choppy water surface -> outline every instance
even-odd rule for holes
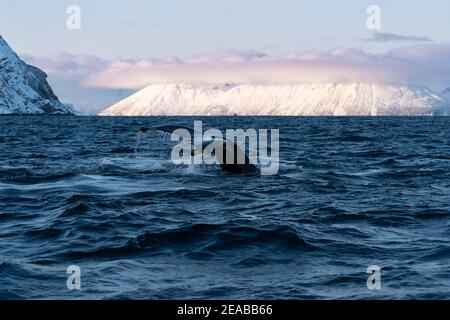
[[[2,116],[0,123],[0,299],[193,299],[253,299],[416,298],[437,299],[450,298],[450,173],[450,118],[273,118],[231,117],[203,118],[205,127],[230,128],[280,128],[281,167],[277,176],[238,176],[224,173],[215,167],[178,167],[169,162],[166,138],[157,136],[138,137],[138,127],[166,124],[193,125],[194,118],[129,118]],[[366,268],[375,264],[382,268],[382,290],[368,291]],[[82,288],[78,291],[68,291],[66,269],[70,264],[81,267]]]

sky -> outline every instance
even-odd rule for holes
[[[73,0],[69,1],[61,0],[0,0],[0,33],[26,62],[33,64],[47,72],[51,83],[67,101],[77,97],[96,98],[104,104],[154,82],[192,82],[199,83],[236,82],[281,83],[339,81],[371,81],[419,83],[440,90],[450,86],[449,66],[450,54],[450,0],[421,1],[417,0],[376,1],[354,0],[337,1],[327,0],[231,0],[223,1],[201,0]],[[80,29],[69,30],[66,21],[74,16],[66,11],[71,4],[80,8]],[[371,4],[380,8],[379,30],[368,29],[367,20],[373,15],[366,11]]]

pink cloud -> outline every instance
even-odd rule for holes
[[[98,58],[87,56],[63,55],[35,58],[38,66],[59,74],[71,74],[79,76],[81,86],[91,88],[140,89],[151,83],[178,83],[211,84],[227,83],[278,84],[332,82],[347,82],[362,81],[383,83],[396,82],[421,84],[441,89],[450,86],[450,44],[423,44],[393,49],[385,53],[375,54],[368,53],[361,50],[340,48],[324,53],[308,51],[281,56],[269,56],[255,51],[239,52],[229,52],[199,55],[185,59],[174,57],[166,57],[158,59],[149,59],[106,61]]]
[[[88,55],[78,55],[67,53],[41,53],[32,55],[28,54],[21,55],[24,61],[29,64],[37,66],[45,71],[49,74],[84,77],[96,72],[100,72],[110,65],[109,62],[97,57]]]

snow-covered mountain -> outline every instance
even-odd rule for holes
[[[68,101],[76,110],[76,114],[81,115],[95,115],[106,108],[122,100],[136,92],[136,90],[118,89],[88,88],[82,88],[78,87],[79,82],[74,81],[69,82],[59,83],[55,82],[53,85],[54,90],[58,93],[62,102]]]
[[[448,107],[443,98],[430,90],[420,86],[388,85],[361,83],[351,84],[309,84],[287,85],[235,85],[213,86],[197,86],[186,84],[157,84],[149,86],[100,113],[104,116],[135,116],[168,115],[278,115],[284,116],[313,115],[425,115],[448,114]]]
[[[72,114],[73,112],[70,106],[61,103],[55,95],[52,90],[46,79],[47,75],[38,68],[25,64],[14,52],[9,46],[4,39],[0,35],[0,114]]]
[[[450,101],[450,87],[448,88],[444,91],[443,92],[443,97],[449,101]]]

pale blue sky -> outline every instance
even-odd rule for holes
[[[330,0],[303,1],[295,0],[228,0],[224,1],[202,0],[130,0],[126,1],[108,0],[42,0],[38,1],[20,0],[0,0],[0,32],[19,53],[58,52],[82,53],[110,59],[121,57],[126,58],[174,56],[185,57],[203,53],[232,50],[254,50],[272,54],[284,54],[306,50],[320,51],[338,47],[348,47],[361,48],[368,51],[380,51],[397,44],[364,41],[372,34],[366,27],[366,9],[372,3],[382,8],[382,32],[410,36],[429,37],[436,43],[450,42],[450,0],[436,0],[432,1],[414,0],[377,1],[353,0],[340,1]],[[66,27],[66,9],[69,4],[78,4],[82,11],[82,30],[69,32]]]

